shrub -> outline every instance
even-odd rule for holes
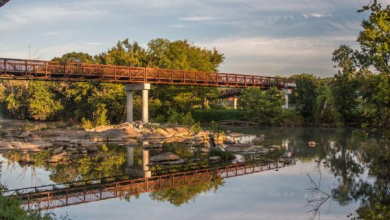
[[[209,110],[196,110],[192,111],[193,118],[197,121],[201,122],[205,122],[209,123],[213,121],[232,120],[240,120],[244,118],[245,117],[246,111],[242,110],[231,110],[233,109],[225,110],[215,110],[211,109]]]

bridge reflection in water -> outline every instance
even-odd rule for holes
[[[287,160],[265,160],[202,168],[191,166],[192,170],[165,174],[161,174],[157,171],[152,175],[149,165],[149,150],[143,149],[142,157],[143,161],[142,167],[135,167],[134,162],[133,147],[128,147],[126,175],[122,176],[107,177],[98,179],[77,181],[73,182],[10,190],[5,194],[9,196],[15,196],[22,200],[22,207],[26,210],[47,210],[74,205],[104,200],[121,197],[121,198],[144,193],[152,192],[179,187],[189,186],[202,183],[219,180],[272,170],[295,164],[295,160],[291,158]]]

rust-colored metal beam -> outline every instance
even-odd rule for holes
[[[76,81],[99,82],[124,83],[142,83],[163,84],[186,85],[212,86],[223,87],[258,87],[262,89],[266,89],[273,87],[284,88],[287,83],[293,82],[286,78],[224,73],[196,71],[190,71],[169,69],[123,66],[77,63],[66,63],[54,61],[43,61],[18,59],[0,58],[0,79],[26,80],[61,81]]]

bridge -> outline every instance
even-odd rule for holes
[[[200,183],[219,180],[267,171],[276,169],[293,164],[282,163],[278,161],[264,161],[251,164],[241,163],[218,167],[210,168],[160,175],[149,177],[132,179],[130,176],[118,177],[110,177],[94,180],[88,180],[62,184],[57,184],[11,190],[5,193],[8,196],[15,196],[22,200],[22,207],[26,210],[47,210],[74,205],[134,195],[179,187],[188,186]]]
[[[150,90],[150,84],[158,84],[200,86],[227,87],[243,88],[254,87],[266,90],[272,87],[276,87],[280,89],[286,89],[295,87],[293,80],[287,78],[225,73],[184,70],[154,68],[127,66],[109,65],[50,61],[30,60],[22,59],[0,58],[0,79],[19,80],[61,81],[68,82],[99,82],[120,83],[125,84],[125,88],[127,96],[127,122],[133,122],[133,91],[142,90],[142,121],[148,123],[148,90]]]

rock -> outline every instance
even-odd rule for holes
[[[57,163],[63,160],[64,156],[67,156],[68,155],[67,152],[65,152],[65,151],[61,153],[56,155],[52,156],[48,162],[51,163]]]
[[[231,144],[233,145],[228,145],[225,149],[226,151],[233,152],[246,152],[251,151],[255,149],[255,146],[254,145],[246,144]]]
[[[58,137],[53,139],[52,138],[53,143],[70,143],[71,141],[72,140],[68,137]]]
[[[203,153],[209,153],[210,149],[207,147],[202,147],[204,148],[200,148],[200,151]]]
[[[137,138],[142,137],[142,134],[134,128],[132,127],[128,127],[124,129],[124,130],[130,138]]]
[[[210,162],[218,162],[222,159],[221,158],[220,156],[211,156],[213,157],[209,157]]]
[[[114,126],[109,126],[105,125],[107,126],[99,126],[95,128],[94,127],[94,132],[102,132],[110,130],[114,128]]]
[[[61,154],[59,153],[63,152],[64,147],[61,146],[61,147],[56,148],[53,152],[54,155]]]
[[[165,139],[165,136],[159,133],[150,133],[144,136],[146,139]]]
[[[26,131],[22,133],[18,136],[21,138],[26,138],[30,136],[31,135],[30,131]]]
[[[171,152],[167,152],[156,156],[151,157],[150,160],[152,162],[157,162],[170,161],[174,161],[182,159],[177,155]]]
[[[273,145],[269,148],[280,149],[280,145]]]
[[[316,142],[315,141],[311,141],[307,144],[311,147],[312,147],[316,146]]]
[[[179,160],[173,161],[169,161],[159,162],[159,164],[164,165],[176,165],[185,163],[185,160],[181,159]]]
[[[188,136],[192,133],[191,132],[188,128],[182,127],[177,127],[175,130],[177,131],[176,136],[180,136],[178,137],[184,136]]]
[[[175,129],[171,128],[166,128],[165,130],[170,137],[176,136],[177,132]]]
[[[0,149],[13,149],[14,147],[8,142],[4,141],[0,141]]]
[[[97,152],[98,150],[98,148],[96,146],[92,145],[88,146],[86,146],[86,150],[89,152]]]
[[[166,138],[168,138],[174,136],[163,129],[161,128],[157,128],[154,132],[158,134],[160,134],[164,136]]]

